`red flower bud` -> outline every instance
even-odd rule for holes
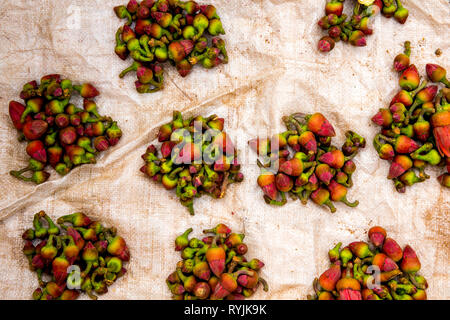
[[[287,175],[286,175],[282,173],[277,173],[275,181],[277,189],[282,192],[286,192],[290,191],[293,187],[294,183],[293,179]]]
[[[374,256],[374,257],[372,261],[372,265],[375,265],[379,267],[382,272],[387,272],[398,269],[398,265],[390,258],[384,254],[383,253],[379,253]]]
[[[370,256],[373,256],[372,252],[371,252],[369,247],[367,243],[362,241],[358,241],[360,242],[353,242],[348,245],[350,246],[348,246],[354,255],[361,259],[363,259]]]
[[[345,157],[341,150],[335,150],[334,151],[328,152],[322,155],[319,159],[319,161],[327,164],[331,167],[337,169],[339,169],[343,167],[345,161]]]
[[[331,1],[327,3],[325,7],[325,11],[326,15],[333,14],[338,15],[336,16],[341,16],[343,11],[344,6],[343,2],[339,1]]]
[[[334,175],[334,174],[328,164],[320,164],[316,166],[315,173],[317,177],[317,178],[327,185],[329,184]]]
[[[74,127],[70,126],[63,129],[59,132],[59,138],[61,142],[62,143],[66,145],[70,145],[74,143],[76,141],[77,137],[76,129]]]
[[[223,248],[219,247],[217,247],[211,246],[207,251],[205,256],[208,263],[210,267],[212,272],[218,277],[220,277],[223,272],[225,268],[225,264],[226,254]]]
[[[311,198],[313,202],[319,205],[325,205],[329,207],[332,213],[336,212],[336,209],[330,200],[330,195],[329,191],[323,188],[319,188],[311,194]]]
[[[328,186],[328,190],[330,191],[331,200],[339,202],[343,202],[345,204],[350,207],[356,207],[359,203],[357,200],[352,203],[349,202],[346,197],[347,193],[347,188],[333,180],[332,180]]]
[[[379,111],[376,115],[372,117],[371,121],[378,125],[386,128],[391,126],[393,120],[391,111],[388,109],[383,108],[379,110]]]
[[[109,147],[110,145],[106,137],[102,136],[99,136],[95,138],[93,142],[94,148],[98,151],[106,151]]]
[[[442,67],[438,65],[434,64],[427,64],[426,67],[426,71],[429,78],[432,82],[441,82],[448,87],[450,86],[450,82],[447,80],[446,75],[447,74],[446,70]]]
[[[23,126],[23,124],[21,120],[22,115],[25,110],[25,106],[20,103],[15,101],[11,101],[9,104],[9,111],[10,117],[13,123],[13,124],[17,130],[22,130]],[[30,119],[29,117],[28,120]]]
[[[257,182],[258,184],[261,188],[266,196],[267,196],[272,200],[276,200],[276,199],[278,195],[278,191],[275,184],[275,176],[273,173],[269,172],[265,172],[258,177]]]

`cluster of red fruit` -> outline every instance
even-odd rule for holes
[[[314,280],[313,285],[316,295],[309,295],[308,299],[317,300],[423,300],[427,300],[426,290],[428,286],[426,279],[417,274],[422,266],[414,250],[408,244],[403,250],[394,239],[387,237],[386,231],[381,227],[377,226],[371,228],[368,233],[371,244],[362,241],[354,242],[341,249],[342,243],[338,243],[334,248],[329,251],[329,260],[333,265],[319,277]]]
[[[33,296],[34,300],[76,300],[80,292],[84,292],[92,299],[97,299],[96,294],[104,294],[115,281],[127,272],[122,263],[130,260],[129,250],[124,239],[118,235],[115,227],[105,228],[99,221],[93,221],[87,216],[80,212],[60,217],[57,221],[59,228],[43,210],[34,215],[33,228],[27,229],[21,237],[26,241],[22,251],[29,261],[29,268],[37,273],[39,288],[34,291]],[[44,282],[43,274],[50,278],[49,282]]]
[[[344,4],[344,0],[331,0],[326,4],[325,11],[326,15],[320,19],[318,23],[321,28],[327,31],[328,35],[321,38],[319,42],[318,47],[321,52],[330,52],[334,47],[336,42],[341,40],[355,46],[361,47],[366,45],[366,36],[373,34],[373,30],[371,26],[371,20],[381,11],[384,16],[388,18],[394,17],[399,23],[404,24],[409,16],[409,12],[402,4],[400,0],[358,0],[355,4],[351,18],[347,22],[347,15],[343,14]]]
[[[16,101],[9,102],[9,113],[13,124],[20,134],[19,141],[27,140],[26,152],[31,158],[27,167],[18,171],[11,171],[10,174],[19,179],[40,184],[44,182],[49,178],[50,174],[44,170],[48,163],[61,175],[65,175],[78,165],[95,163],[97,154],[117,144],[122,135],[122,131],[111,118],[99,115],[96,104],[92,99],[99,95],[98,90],[92,85],[88,83],[81,85],[73,85],[70,79],[63,79],[57,73],[41,77],[40,85],[35,81],[28,82],[24,85],[20,95],[26,105]],[[79,108],[70,102],[73,92],[78,92],[84,100],[83,108]],[[33,172],[31,176],[27,177],[22,174],[29,171]]]
[[[351,207],[358,206],[358,201],[351,203],[346,198],[348,188],[353,186],[351,175],[356,171],[356,166],[352,159],[356,156],[360,149],[365,147],[365,139],[353,131],[346,131],[346,140],[340,150],[332,144],[332,137],[336,135],[334,129],[327,119],[320,113],[308,115],[298,113],[282,118],[288,130],[271,138],[261,139],[257,138],[249,141],[249,145],[261,157],[262,163],[258,158],[258,165],[262,171],[257,181],[264,194],[265,201],[269,204],[282,206],[287,202],[285,193],[289,194],[293,200],[299,199],[305,205],[310,197],[316,204],[328,206],[332,213],[336,211],[332,201],[342,202]],[[281,194],[281,201],[277,200]]]
[[[234,233],[225,224],[218,224],[215,228],[202,231],[206,234],[213,234],[205,237],[201,240],[197,238],[187,238],[192,231],[192,227],[175,239],[175,250],[180,251],[182,260],[178,262],[176,270],[168,276],[166,283],[172,294],[174,300],[195,300],[199,299],[222,300],[242,300],[253,295],[260,283],[263,285],[264,291],[268,291],[268,286],[265,280],[259,276],[258,272],[265,264],[256,258],[248,262],[244,256],[248,250],[247,244],[243,243],[245,235]]]
[[[407,186],[411,186],[416,183],[422,182],[430,177],[425,173],[426,166],[447,166],[447,172],[438,177],[439,182],[446,187],[450,187],[450,103],[450,91],[445,69],[435,64],[426,64],[426,72],[430,81],[434,83],[441,83],[446,86],[440,90],[437,85],[427,86],[427,80],[421,81],[419,73],[415,65],[410,63],[410,42],[405,42],[405,52],[396,56],[394,62],[394,69],[400,73],[399,82],[401,89],[393,98],[388,108],[381,108],[371,121],[382,127],[381,132],[374,137],[374,145],[381,159],[391,161],[388,178],[393,180],[397,191],[404,193]]]
[[[118,6],[113,8],[118,18],[127,19],[127,23],[116,32],[116,42],[115,53],[124,61],[130,56],[134,61],[132,65],[121,73],[119,77],[123,78],[128,72],[135,71],[137,75],[136,90],[140,93],[151,93],[161,90],[164,86],[164,80],[162,63],[169,62],[174,65],[181,76],[185,77],[190,73],[194,65],[198,64],[208,69],[215,67],[222,63],[229,62],[224,40],[217,36],[225,33],[220,19],[213,5],[200,5],[194,1],[166,0],[130,0],[127,5]],[[207,35],[214,37],[208,40]]]

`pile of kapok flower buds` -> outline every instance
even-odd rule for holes
[[[393,98],[388,108],[383,108],[371,119],[374,123],[382,127],[381,133],[376,135],[374,139],[374,145],[381,159],[391,161],[388,178],[393,180],[397,191],[403,193],[407,187],[424,181],[430,177],[424,172],[427,166],[446,166],[447,172],[438,177],[438,181],[445,187],[450,187],[450,103],[450,95],[449,82],[446,77],[446,70],[440,66],[433,64],[426,64],[426,71],[430,82],[445,84],[446,88],[439,89],[437,85],[427,86],[427,80],[422,81],[415,65],[410,63],[410,42],[405,42],[405,52],[395,57],[394,64],[395,70],[400,73],[399,83],[401,90]]]
[[[122,19],[127,19],[126,24],[118,29],[116,36],[116,45],[115,52],[121,59],[126,60],[129,55],[135,60],[132,65],[120,74],[121,79],[129,72],[133,71],[137,72],[136,90],[140,93],[151,93],[161,90],[164,86],[164,81],[162,63],[168,61],[175,66],[180,75],[184,77],[188,75],[194,65],[199,64],[208,69],[215,67],[221,63],[228,64],[228,57],[224,40],[217,36],[225,33],[220,19],[213,5],[200,5],[193,1],[165,0],[144,0],[139,3],[135,0],[130,0],[127,5],[118,6],[114,8],[116,15]],[[210,41],[206,35],[214,37]]]
[[[122,131],[110,117],[99,116],[96,103],[91,99],[99,95],[97,89],[88,83],[81,85],[73,85],[70,79],[62,79],[59,74],[43,76],[39,85],[35,80],[24,85],[20,97],[25,101],[25,105],[16,101],[10,101],[9,106],[9,113],[13,124],[20,133],[19,141],[27,140],[26,152],[31,158],[27,167],[18,171],[10,171],[11,175],[25,181],[31,181],[37,184],[43,183],[49,178],[50,174],[44,170],[48,163],[61,175],[65,175],[74,167],[78,165],[95,163],[98,152],[104,151],[110,147],[117,144],[122,135]],[[73,92],[78,92],[84,99],[83,108],[79,108],[70,102]],[[22,174],[32,170],[32,174],[29,178]]]
[[[129,250],[124,239],[118,235],[115,228],[104,228],[100,222],[93,221],[83,213],[76,213],[60,217],[57,221],[59,228],[43,210],[35,214],[32,228],[25,231],[22,236],[25,241],[23,251],[29,262],[30,270],[37,272],[39,288],[34,291],[33,296],[34,300],[76,300],[82,290],[92,299],[97,299],[96,294],[104,294],[115,281],[127,272],[122,263],[130,260]],[[51,281],[45,282],[43,276],[49,277]]]
[[[265,264],[257,259],[247,261],[244,255],[248,252],[248,247],[243,241],[245,235],[234,233],[224,224],[218,224],[215,228],[202,231],[206,234],[212,234],[202,239],[194,238],[188,239],[189,234],[193,231],[191,227],[175,239],[175,251],[181,251],[182,260],[177,263],[176,270],[168,276],[166,282],[175,300],[194,300],[198,299],[223,300],[242,300],[251,296],[256,292],[259,282],[263,285],[264,291],[268,291],[268,286],[265,280],[259,276],[258,272]]]
[[[361,241],[353,242],[340,250],[342,243],[338,243],[328,254],[332,266],[319,277],[314,280],[313,285],[316,294],[308,297],[308,299],[321,300],[427,300],[426,290],[428,286],[426,279],[418,274],[421,264],[414,250],[408,245],[402,250],[396,241],[387,237],[386,231],[381,227],[377,226],[370,229],[368,233],[371,244]]]
[[[299,199],[305,205],[310,197],[315,204],[328,206],[332,213],[336,211],[332,201],[342,202],[351,207],[358,206],[358,201],[351,203],[346,199],[348,188],[353,186],[352,175],[356,169],[356,165],[352,160],[357,154],[360,148],[364,148],[366,143],[364,138],[352,131],[346,131],[346,140],[340,150],[331,144],[335,132],[333,127],[325,117],[320,113],[309,115],[299,113],[283,118],[288,131],[275,135],[271,138],[261,139],[257,138],[249,141],[250,147],[257,152],[262,161],[258,160],[258,165],[262,170],[257,182],[263,191],[266,203],[281,206],[287,203],[285,192],[289,194],[293,200]]]
[[[168,190],[175,189],[177,196],[182,204],[187,207],[191,215],[194,215],[193,200],[206,193],[214,198],[223,198],[229,185],[243,180],[243,175],[240,171],[241,167],[237,157],[237,152],[231,139],[224,130],[224,119],[212,114],[207,118],[200,116],[184,119],[179,111],[175,111],[171,122],[161,126],[158,135],[158,141],[162,143],[158,150],[154,145],[150,145],[142,156],[146,164],[140,170],[156,182],[160,182]]]
[[[371,26],[372,19],[381,11],[384,16],[388,18],[394,17],[399,23],[404,24],[408,18],[409,12],[402,4],[400,0],[358,0],[355,4],[351,18],[347,21],[347,15],[343,14],[344,4],[344,0],[330,0],[326,5],[325,9],[326,15],[320,19],[318,23],[320,27],[328,32],[328,35],[321,38],[318,45],[318,49],[322,52],[329,52],[335,47],[335,43],[341,40],[349,43],[354,46],[366,46],[366,36],[372,34],[373,30]]]

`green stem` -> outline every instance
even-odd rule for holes
[[[300,113],[295,113],[290,116],[294,118],[295,118],[295,119],[304,121],[306,116],[306,114],[299,112]]]
[[[10,174],[17,178],[20,178],[17,176],[19,176],[24,173],[31,170],[31,169],[29,166],[27,167],[17,171],[10,171]]]
[[[30,170],[29,168],[25,168],[18,171],[10,171],[10,174],[16,178],[24,181],[28,182],[32,181],[32,178],[28,178],[23,176],[22,173],[26,172]]]
[[[374,137],[373,142],[374,146],[377,151],[379,151],[382,145],[383,145],[379,140],[381,134],[378,134]]]
[[[416,89],[410,93],[411,97],[414,98],[418,92],[425,88],[428,83],[428,81],[426,80],[424,80],[417,89]]]
[[[303,132],[304,131],[301,125],[300,121],[299,121],[296,119],[292,117],[290,117],[291,124],[292,123],[295,127],[296,129],[298,134],[301,135]]]
[[[297,192],[297,193],[291,190],[290,192],[289,190],[289,195],[292,200],[295,201],[300,198],[298,198],[298,193],[299,193],[304,190],[302,188],[301,190]]]
[[[43,270],[41,269],[37,269],[36,272],[38,280],[39,286],[44,287],[45,284],[43,280],[42,279]]]
[[[293,125],[290,121],[289,117],[287,116],[283,116],[282,118],[282,122],[283,121],[285,125],[288,129],[289,130],[295,129]]]
[[[447,87],[445,88],[449,88],[450,86],[450,81],[446,78],[445,78],[441,80],[441,84],[442,83]]]
[[[119,75],[120,78],[122,78],[128,73],[132,71],[137,71],[138,67],[142,66],[140,65],[142,64],[136,61],[132,63],[132,65],[122,71]]]
[[[318,287],[318,278],[315,278],[313,281],[313,286],[314,292],[316,293],[317,297],[320,292],[319,288]]]
[[[413,113],[417,107],[423,104],[423,102],[418,100],[416,100],[413,104],[408,111],[405,121],[404,120],[405,125],[408,125]]]
[[[183,169],[184,168],[180,167],[175,169],[169,174],[169,177],[172,181],[176,176],[177,174],[183,170]]]
[[[219,197],[220,199],[224,197],[225,194],[227,189],[228,183],[229,172],[226,172],[224,175],[224,177],[221,188],[221,192]]]

